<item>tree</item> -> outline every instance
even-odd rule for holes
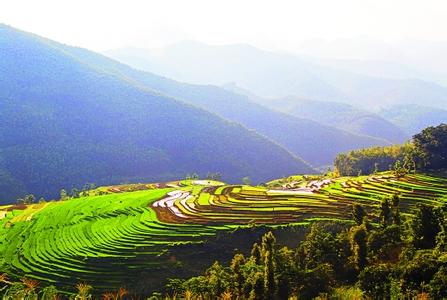
[[[91,290],[92,290],[92,286],[85,283],[79,283],[76,285],[77,293],[75,297],[75,300],[88,300],[92,299]]]
[[[188,299],[187,295],[191,300],[193,295],[199,296],[209,292],[210,290],[207,277],[203,276],[198,276],[190,278],[183,283],[183,287],[185,298],[186,298]]]
[[[373,174],[377,174],[379,171],[379,164],[380,163],[376,162],[374,164],[374,169]]]
[[[383,261],[392,261],[398,259],[400,251],[399,245],[401,242],[399,231],[399,226],[393,224],[389,226],[370,231],[368,236],[367,243],[367,247],[369,256],[372,260]]]
[[[242,180],[243,184],[246,185],[251,185],[251,181],[249,177],[247,176],[245,177],[243,177]]]
[[[414,246],[418,249],[427,249],[435,247],[436,243],[436,238],[439,232],[441,231],[440,224],[437,214],[435,214],[433,207],[426,205],[422,204],[418,204],[415,216],[411,223],[411,236]]]
[[[351,247],[353,254],[353,258],[356,266],[358,270],[362,270],[366,266],[367,260],[367,238],[368,234],[367,233],[366,227],[364,224],[359,226],[355,226],[351,228]]]
[[[210,172],[208,173],[207,174],[206,178],[210,180],[221,180],[221,174],[219,172],[215,172],[215,173]]]
[[[403,265],[400,276],[402,289],[405,291],[421,291],[426,289],[425,285],[431,281],[434,277],[438,270],[439,266],[437,259],[432,253],[417,252],[417,253],[413,259]]]
[[[79,198],[80,196],[80,192],[77,188],[73,188],[71,192],[71,197],[74,198]]]
[[[425,129],[420,133],[413,136],[413,143],[415,146],[415,150],[418,155],[420,159],[420,163],[421,167],[428,169],[433,169],[435,170],[440,169],[447,168],[447,124],[442,124],[435,127],[429,127]]]
[[[33,194],[29,194],[27,195],[26,195],[24,200],[25,204],[30,204],[34,203],[36,199],[34,195]]]
[[[36,199],[34,195],[32,194],[28,194],[26,195],[22,198],[18,198],[17,201],[18,204],[30,204],[34,203]]]
[[[60,194],[60,200],[63,200],[61,201],[68,199],[68,195],[65,189],[61,189]]]
[[[390,271],[386,265],[374,265],[365,268],[359,275],[359,284],[361,288],[367,295],[373,299],[386,299],[390,294],[390,283],[389,279]]]
[[[412,148],[412,144],[405,144],[403,145],[395,145],[387,147],[375,147],[352,151],[348,153],[340,153],[335,159],[334,163],[336,171],[342,176],[356,176],[359,174],[368,175],[382,171],[391,170],[397,160],[402,161],[408,149]]]
[[[438,215],[440,231],[438,233],[436,237],[436,250],[439,252],[447,252],[447,204],[444,204],[444,205],[436,209],[436,214]]]
[[[275,260],[273,253],[269,251],[266,251],[264,259],[264,290],[266,298],[267,299],[273,299],[275,295],[277,285],[275,276],[276,270],[276,264],[274,260]]]
[[[171,279],[173,278],[168,278],[168,283],[166,284],[166,288],[173,294],[177,294],[179,295],[184,293],[185,292],[184,285],[185,280],[181,279],[175,279],[177,278]]]
[[[429,285],[430,289],[430,294],[433,299],[443,299],[447,298],[447,266],[441,266],[433,277],[433,279],[431,280]]]
[[[326,293],[329,289],[334,277],[333,270],[329,264],[322,264],[317,267],[311,270],[307,270],[304,277],[304,281],[300,289],[299,295],[299,299],[313,299],[317,297],[321,293]]]
[[[416,163],[417,155],[415,150],[414,147],[408,147],[407,151],[405,153],[403,161],[403,168],[405,169],[406,173],[416,173],[417,165]]]
[[[400,160],[397,160],[394,165],[393,170],[394,170],[394,174],[398,177],[402,177],[407,174],[407,171],[403,165],[402,167],[402,164]]]
[[[251,252],[251,258],[257,265],[261,264],[261,250],[260,246],[256,243],[254,243]]]
[[[300,244],[297,250],[296,255],[297,262],[300,267],[306,269],[313,269],[324,263],[334,264],[337,260],[336,245],[336,241],[334,236],[329,232],[325,230],[321,224],[315,223],[311,226],[309,233],[306,236],[304,241]]]
[[[229,287],[230,281],[230,276],[222,266],[216,261],[205,273],[207,278],[208,288],[213,298],[216,298],[222,294]]]
[[[396,193],[391,196],[391,200],[392,218],[393,224],[399,226],[401,222],[400,215],[400,210],[399,206],[400,202],[400,198],[398,194]]]
[[[354,204],[352,207],[352,215],[354,220],[357,225],[361,225],[362,224],[365,217],[366,217],[366,213],[364,209],[361,205],[357,204]]]
[[[379,215],[382,226],[385,227],[391,224],[392,219],[392,215],[390,206],[389,201],[387,197],[386,197],[382,199],[380,206],[380,211]]]
[[[256,272],[252,278],[252,289],[249,296],[249,300],[260,300],[265,298],[264,295],[264,274],[260,272]]]
[[[23,283],[19,282],[15,282],[13,283],[12,283],[3,295],[3,299],[7,300],[20,299],[25,299],[26,295],[25,288],[26,290],[26,286]]]
[[[279,299],[288,299],[292,292],[292,290],[295,286],[297,288],[301,280],[302,276],[301,272],[295,268],[294,251],[286,247],[282,247],[277,253],[276,258],[277,288],[277,294]]]
[[[230,268],[232,272],[232,284],[234,288],[235,292],[234,294],[238,297],[241,298],[243,297],[243,287],[245,279],[243,275],[242,268],[242,267],[245,263],[245,258],[243,254],[236,254],[233,258],[230,265]]]
[[[262,236],[261,245],[261,255],[262,259],[265,259],[265,256],[267,252],[269,252],[273,255],[275,251],[276,239],[271,231],[270,231]]]

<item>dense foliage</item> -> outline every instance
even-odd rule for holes
[[[435,170],[447,168],[447,124],[442,124],[435,127],[429,127],[425,129],[420,133],[415,135],[413,138],[413,140],[416,152],[421,161],[421,165],[424,169],[428,169]]]
[[[403,161],[407,152],[412,147],[409,143],[404,146],[398,145],[386,147],[376,147],[352,151],[348,153],[343,153],[338,155],[335,160],[335,167],[339,174],[343,176],[355,176],[372,174],[380,171],[393,170],[396,161]]]
[[[436,299],[447,297],[447,249],[446,245],[447,221],[447,205],[434,208],[420,204],[413,218],[406,218],[399,213],[399,196],[395,195],[389,199],[384,198],[379,209],[380,223],[374,226],[369,222],[369,218],[360,207],[354,205],[353,214],[356,223],[349,228],[319,223],[313,224],[305,238],[295,249],[279,246],[271,232],[263,236],[260,244],[255,243],[249,255],[236,254],[228,267],[216,262],[202,276],[190,278],[186,280],[172,279],[166,288],[167,294],[174,295],[188,294],[191,299],[215,298],[230,299],[286,299],[290,297],[308,299],[320,296],[348,299],[358,299],[365,297],[377,299],[422,297]],[[359,216],[364,216],[360,224]]]
[[[440,124],[439,126],[426,128],[414,136],[411,142],[401,145],[396,145],[388,147],[376,147],[352,151],[348,153],[339,154],[336,158],[334,164],[336,169],[340,175],[349,176],[366,175],[381,171],[390,170],[395,170],[399,172],[413,172],[417,170],[441,170],[447,168],[447,124]]]

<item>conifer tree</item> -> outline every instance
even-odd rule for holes
[[[256,243],[254,243],[251,252],[251,257],[252,259],[257,265],[261,264],[261,247]]]
[[[243,287],[245,279],[242,270],[242,268],[245,263],[245,259],[243,254],[236,254],[233,258],[230,266],[232,273],[232,279],[236,297],[241,298],[243,295]]]
[[[352,215],[354,220],[357,225],[361,225],[363,222],[364,217],[366,217],[366,213],[364,209],[361,205],[357,204],[354,204],[352,208]]]
[[[364,224],[360,226],[356,226],[351,228],[351,247],[353,252],[353,256],[355,264],[358,270],[362,270],[366,266],[367,260],[367,231]]]
[[[381,223],[383,227],[388,227],[386,226],[390,225],[392,217],[391,210],[388,198],[384,198],[381,203],[380,206],[380,215],[379,215]]]

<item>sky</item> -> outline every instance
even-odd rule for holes
[[[333,40],[346,38],[369,37],[389,42],[410,38],[420,40],[447,41],[447,1],[441,0],[279,0],[140,0],[117,1],[113,0],[78,0],[74,1],[62,0],[0,0],[0,22],[62,42],[98,51],[124,47],[154,48],[184,40],[196,40],[211,44],[246,43],[266,49],[279,49],[292,51],[305,41],[316,39]]]

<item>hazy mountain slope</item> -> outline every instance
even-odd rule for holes
[[[439,85],[447,86],[447,74],[441,73],[419,68],[410,64],[406,64],[402,62],[377,60],[344,59],[320,59],[312,58],[309,60],[317,64],[353,73],[365,75],[373,77],[391,79],[421,79],[439,84]]]
[[[232,83],[222,86],[228,90],[245,95],[256,102],[271,108],[271,109],[284,112],[299,118],[306,118],[359,135],[366,135],[386,140],[392,143],[402,143],[410,136],[400,128],[377,114],[368,112],[354,107],[348,104],[336,102],[314,101],[316,100],[303,99],[291,96],[282,98],[274,98],[274,99],[258,97]]]
[[[400,128],[377,114],[367,112],[344,103],[319,101],[300,99],[293,97],[288,97],[269,102],[271,106],[299,117],[307,118],[354,133],[366,135],[384,139],[394,143],[401,143],[408,138],[408,135]]]
[[[309,57],[269,52],[243,45],[213,46],[192,42],[183,42],[155,51],[132,49],[123,49],[107,52],[107,55],[139,68],[156,72],[183,81],[198,83],[224,84],[228,82],[234,82],[239,86],[263,97],[279,98],[292,95],[302,98],[329,101],[343,102],[358,106],[375,109],[391,105],[402,104],[418,104],[423,102],[427,105],[447,109],[447,88],[438,84],[419,79],[394,79],[374,77],[351,72],[346,68],[338,68],[331,63],[325,64],[321,61],[317,63]],[[382,68],[387,67],[382,64]]]
[[[77,48],[70,48],[66,47],[65,51],[103,70],[117,74],[142,86],[150,88],[186,101],[220,115],[230,120],[238,122],[278,142],[314,166],[318,166],[332,164],[334,158],[340,152],[375,145],[384,145],[389,143],[381,139],[358,135],[320,124],[314,121],[295,117],[269,109],[254,102],[246,96],[233,93],[219,87],[209,85],[207,86],[182,83],[149,73],[136,70],[100,55]],[[323,140],[326,146],[320,147]]]
[[[339,90],[323,81],[308,70],[308,65],[296,57],[268,52],[246,45],[213,46],[191,41],[186,41],[153,51],[141,49],[128,48],[108,51],[104,54],[136,68],[152,72],[182,81],[199,84],[209,84],[222,85],[229,82],[235,82],[240,86],[260,96],[269,97],[281,97],[292,95],[303,97],[312,97],[318,99],[328,99],[341,100],[347,98]]]
[[[275,143],[241,126],[224,120],[213,114],[170,98],[136,86],[132,82],[90,66],[86,60],[82,61],[63,50],[65,46],[4,26],[0,26],[0,155],[0,200],[11,200],[26,193],[49,196],[55,196],[62,187],[69,188],[91,182],[106,184],[130,181],[146,181],[179,178],[190,172],[222,172],[224,180],[237,181],[244,176],[249,176],[255,181],[262,181],[285,174],[313,172],[306,164]]]
[[[429,126],[436,126],[442,123],[447,123],[447,110],[444,110],[430,107],[414,105],[406,105],[402,106],[396,106],[385,109],[379,112],[383,116],[402,128],[403,128],[411,135],[418,133],[423,129]]]
[[[357,74],[321,66],[315,66],[312,71],[328,83],[336,87],[345,94],[349,96],[345,102],[353,105],[371,109],[378,109],[394,105],[416,104],[421,104],[441,108],[447,108],[447,88],[435,83],[419,79],[386,79]]]

